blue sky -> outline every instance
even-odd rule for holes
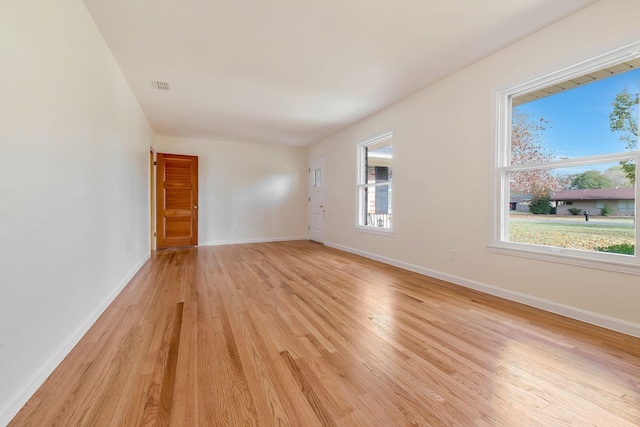
[[[631,93],[637,93],[640,88],[640,68],[616,75],[544,98],[515,107],[514,111],[529,113],[532,119],[544,118],[550,122],[543,136],[546,148],[553,151],[556,158],[570,157],[570,158],[626,151],[625,143],[619,140],[619,135],[610,131],[609,126],[609,117],[616,94],[626,88]]]

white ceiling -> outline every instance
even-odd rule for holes
[[[116,59],[156,133],[160,135],[295,145],[308,145],[345,127],[492,53],[541,28],[596,1],[594,0],[209,0],[83,0]],[[167,81],[172,88],[169,92],[152,89],[152,80]]]

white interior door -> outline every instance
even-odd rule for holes
[[[309,171],[309,201],[310,205],[309,214],[309,239],[317,242],[324,243],[325,235],[324,229],[325,221],[325,205],[324,201],[325,197],[325,172],[325,158],[319,158],[310,162]]]

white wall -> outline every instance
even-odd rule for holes
[[[158,136],[154,145],[157,152],[199,156],[199,245],[207,245],[281,240],[288,239],[304,239],[307,235],[307,148],[190,139]]]
[[[0,5],[0,252],[0,371],[0,425],[6,424],[64,356],[149,255],[148,151],[154,134],[81,0],[5,0]]]
[[[449,280],[635,334],[640,333],[640,280],[637,276],[489,253],[491,217],[490,186],[493,112],[492,99],[494,92],[571,62],[590,51],[623,39],[638,31],[639,2],[628,0],[603,0],[459,72],[311,147],[308,159],[325,156],[327,169],[326,220],[326,243]],[[355,231],[356,144],[390,127],[395,127],[394,212],[395,238]],[[457,262],[449,259],[450,249],[457,250]]]

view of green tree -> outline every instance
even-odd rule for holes
[[[623,91],[617,94],[613,104],[612,102],[613,110],[609,117],[611,131],[621,133],[620,140],[626,143],[626,149],[633,150],[638,147],[638,110],[639,94],[630,94],[625,88]],[[627,162],[621,162],[622,168],[632,184],[635,184],[635,177],[636,167],[635,163]]]
[[[536,214],[547,214],[551,213],[550,197],[545,195],[543,196],[534,196],[531,202],[530,207],[531,213]]]
[[[589,170],[587,171],[572,177],[570,189],[599,189],[614,188],[615,184],[608,178],[602,173],[596,170]]]

